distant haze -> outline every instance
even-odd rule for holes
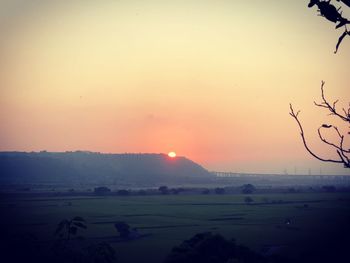
[[[58,1],[3,0],[0,6],[0,151],[65,151],[86,150],[110,153],[166,153],[173,151],[199,163],[209,170],[264,173],[315,174],[349,174],[349,170],[337,165],[328,165],[312,159],[304,150],[296,124],[288,114],[290,102],[301,111],[300,116],[311,145],[321,156],[334,156],[328,147],[323,147],[317,137],[317,126],[333,121],[327,112],[313,107],[313,100],[319,101],[321,79],[326,81],[325,91],[331,101],[339,99],[339,108],[346,106],[350,100],[349,77],[350,39],[345,39],[337,55],[333,53],[340,31],[336,31],[333,25],[317,15],[316,8],[306,8],[309,1],[269,0],[234,0],[206,1],[185,0]],[[343,131],[347,126],[339,126]]]

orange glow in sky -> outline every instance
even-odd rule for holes
[[[349,173],[338,165],[328,165],[313,159],[304,149],[296,123],[289,115],[289,103],[293,103],[295,110],[301,110],[300,119],[305,125],[304,129],[311,146],[320,156],[331,157],[333,153],[319,142],[317,132],[318,125],[333,119],[312,103],[320,100],[320,81],[325,80],[325,91],[331,102],[339,98],[338,108],[346,107],[349,101],[349,73],[350,39],[345,39],[337,55],[333,53],[339,34],[330,23],[307,7],[307,1],[213,0],[161,0],[79,1],[39,1],[7,0],[0,3],[0,151],[66,151],[85,150],[112,153],[165,153],[170,149],[176,149],[181,155],[199,163],[209,170],[240,172],[279,173],[320,173]]]

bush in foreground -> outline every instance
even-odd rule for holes
[[[199,262],[204,263],[225,263],[229,262],[246,263],[253,263],[260,262],[258,263],[268,262],[263,257],[244,246],[236,244],[234,240],[227,240],[219,234],[213,234],[210,232],[198,233],[190,239],[184,241],[178,246],[174,247],[163,263],[195,263]]]

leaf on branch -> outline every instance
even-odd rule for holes
[[[341,43],[345,37],[348,33],[347,31],[343,31],[345,32],[340,36],[336,45],[336,50],[333,52],[336,54]]]

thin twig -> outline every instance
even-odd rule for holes
[[[333,115],[337,116],[342,119],[342,120],[350,123],[350,118],[349,114],[345,114],[345,116],[342,115],[337,112],[336,107],[336,103],[339,101],[337,100],[334,102],[332,107],[327,100],[326,100],[324,92],[324,86],[325,82],[323,80],[321,83],[321,93],[322,101],[323,102],[319,103],[314,102],[315,105],[319,107],[322,107],[328,109],[331,113],[331,115]],[[349,106],[348,112],[350,111],[350,107]]]
[[[328,162],[339,163],[343,163],[345,168],[350,168],[350,157],[347,156],[350,152],[350,149],[344,149],[344,135],[342,135],[337,127],[332,125],[325,124],[321,125],[318,129],[318,134],[321,141],[330,146],[334,147],[340,159],[341,160],[327,159],[323,158],[314,153],[308,146],[305,137],[304,133],[303,128],[298,118],[299,111],[295,113],[291,104],[290,105],[290,115],[295,119],[298,124],[300,131],[301,136],[304,145],[306,149],[312,156],[321,161]],[[322,101],[319,103],[314,102],[315,105],[319,107],[325,108],[330,111],[330,115],[334,115],[338,117],[342,120],[346,122],[350,123],[350,104],[347,110],[344,108],[342,109],[345,115],[338,113],[336,107],[338,100],[334,101],[331,105],[327,100],[324,93],[324,86],[325,82],[323,80],[321,83],[321,95]],[[321,130],[327,128],[333,128],[338,136],[340,141],[338,145],[326,139],[322,134]],[[350,132],[347,133],[350,134]]]
[[[312,156],[321,161],[326,162],[341,163],[345,163],[341,160],[325,159],[321,157],[320,157],[313,152],[308,146],[304,135],[304,131],[302,126],[298,118],[299,110],[296,114],[294,111],[294,110],[291,103],[290,106],[290,113],[289,113],[296,121],[298,125],[300,130],[300,134],[304,145],[306,149]]]
[[[337,127],[331,125],[327,127],[325,127],[323,124],[322,126],[318,128],[318,134],[321,141],[339,150],[344,153],[350,153],[350,149],[348,150],[342,148],[343,140],[344,140],[344,136],[340,134],[340,133]],[[321,129],[325,128],[331,128],[329,127],[333,127],[340,139],[340,143],[339,146],[335,144],[330,142],[322,136]]]

